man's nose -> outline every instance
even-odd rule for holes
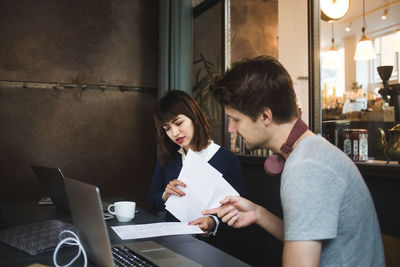
[[[228,130],[231,134],[232,133],[237,131],[236,124],[231,118],[229,120]]]

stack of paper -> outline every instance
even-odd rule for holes
[[[198,156],[193,151],[189,150],[187,154],[181,171],[178,179],[186,184],[186,188],[180,187],[178,188],[187,194],[181,197],[171,195],[165,203],[166,209],[182,222],[190,222],[198,218],[202,217],[201,211],[212,208],[218,207],[221,205],[219,201],[223,199],[227,196],[236,196],[240,194],[223,178],[222,174],[213,167]]]
[[[181,222],[166,222],[162,223],[158,223],[142,224],[131,225],[115,226],[111,227],[118,235],[122,240],[146,238],[162,236],[170,235],[193,234],[202,234],[203,232],[198,226],[190,225],[185,224]]]

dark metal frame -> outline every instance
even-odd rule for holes
[[[222,16],[224,28],[222,32],[223,35],[222,38],[224,41],[222,45],[223,52],[222,55],[223,69],[225,70],[229,67],[230,63],[230,58],[227,53],[230,53],[229,42],[230,42],[229,38],[230,28],[230,0],[223,0],[223,3]],[[225,111],[223,107],[221,107],[222,111],[222,116],[223,120],[222,125],[223,137],[223,143],[222,145],[229,150],[230,150],[230,134],[228,130],[229,123],[229,119],[225,113]]]
[[[200,4],[193,8],[193,16],[194,18],[206,11],[215,5],[222,0],[204,0],[204,1],[200,3]]]
[[[308,0],[307,4],[308,6],[308,57],[309,93],[309,127],[313,132],[318,133],[322,133],[322,118],[321,101],[320,78],[320,15],[319,0]]]

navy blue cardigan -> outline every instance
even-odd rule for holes
[[[160,165],[160,160],[158,160],[154,173],[152,183],[148,195],[148,203],[151,209],[156,212],[165,210],[165,206],[162,200],[162,196],[168,183],[172,180],[177,179],[182,168],[182,157],[180,153],[176,152],[177,154],[175,160],[167,163],[163,166]],[[242,179],[242,170],[238,158],[230,151],[222,147],[221,146],[214,156],[207,162],[220,172],[228,183],[240,194],[242,193],[243,182]],[[166,221],[178,221],[172,214],[166,211]]]

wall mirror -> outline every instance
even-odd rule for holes
[[[261,55],[268,55],[278,58],[287,69],[293,80],[300,107],[303,111],[302,117],[305,121],[309,121],[308,64],[308,12],[309,4],[306,0],[302,1],[276,0],[232,0],[206,1],[193,1],[194,9],[194,70],[193,74],[194,88],[194,95],[198,98],[196,85],[203,86],[207,81],[198,82],[207,72],[200,73],[201,69],[206,70],[205,61],[209,61],[211,67],[217,66],[217,68],[208,70],[208,74],[221,71],[234,62],[246,58],[250,58]],[[244,146],[239,137],[231,136],[226,130],[227,122],[222,113],[215,113],[212,105],[208,104],[205,108],[211,118],[217,117],[223,123],[218,130],[213,132],[214,137],[221,133],[220,138],[213,138],[233,151],[243,155],[266,156],[269,152],[265,150],[248,151]],[[202,102],[206,102],[200,98]]]
[[[193,95],[207,115],[212,128],[211,137],[216,143],[223,144],[223,112],[220,106],[214,99],[207,88],[216,75],[220,75],[225,68],[225,50],[224,39],[225,1],[216,0],[210,1],[193,1],[193,72],[192,81]]]
[[[302,117],[314,132],[319,133],[343,150],[343,129],[364,129],[368,131],[368,155],[370,159],[386,160],[382,147],[379,143],[383,140],[377,129],[382,128],[387,137],[389,129],[399,123],[396,108],[391,102],[395,97],[380,95],[379,90],[383,88],[383,81],[377,70],[379,66],[394,66],[386,84],[392,86],[399,84],[399,51],[395,49],[400,37],[400,0],[391,1],[379,0],[348,1],[348,8],[338,17],[333,20],[321,11],[322,2],[330,2],[331,0],[318,1],[314,0],[293,1],[285,0],[222,0],[218,1],[198,1],[200,6],[213,5],[203,14],[212,14],[212,9],[217,10],[213,17],[214,21],[210,20],[213,26],[206,26],[207,34],[213,33],[216,38],[205,41],[206,45],[214,44],[220,48],[220,65],[223,69],[239,59],[265,54],[277,57],[288,70],[293,80],[299,105],[303,112]],[[247,151],[240,139],[227,133],[225,125],[221,125],[217,132],[225,130],[217,140],[232,150],[242,155],[267,156],[269,151]],[[371,40],[375,56],[372,60],[354,60],[357,45],[363,36],[363,26],[365,36]],[[198,36],[206,37],[205,33],[199,35],[194,18],[194,47],[199,47]],[[226,117],[222,122],[227,125]],[[194,54],[194,60],[198,59]]]
[[[322,132],[330,141],[343,149],[342,131],[349,129],[368,130],[368,158],[378,160],[386,160],[381,143],[383,139],[381,133],[377,129],[382,128],[388,137],[388,129],[399,123],[399,110],[398,101],[400,90],[399,81],[400,39],[400,1],[372,0],[362,0],[358,1],[349,1],[349,11],[342,17],[335,20],[326,19],[321,15],[320,26],[320,85],[322,116]],[[322,2],[332,2],[331,0],[319,1]],[[388,86],[394,89],[389,91]],[[393,92],[386,95],[385,92]]]

